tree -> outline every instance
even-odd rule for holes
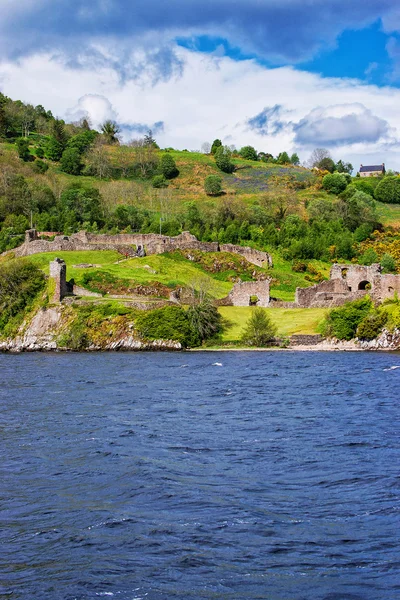
[[[220,194],[222,190],[222,178],[216,175],[209,175],[205,180],[204,187],[206,194],[212,196],[216,196]]]
[[[319,169],[323,171],[327,171],[330,173],[334,173],[336,166],[332,158],[328,157],[321,159],[321,161],[315,166]]]
[[[53,123],[52,124],[52,135],[55,140],[59,143],[62,148],[63,150],[65,146],[67,141],[67,135],[65,129],[65,122],[62,120],[58,119],[54,119]]]
[[[273,159],[273,155],[269,153],[261,152],[259,152],[258,155],[258,160],[259,160],[266,163],[269,162],[271,162]]]
[[[187,309],[187,314],[190,325],[201,342],[214,337],[222,331],[222,319],[216,307],[211,302],[210,298],[206,297],[199,302],[194,304]]]
[[[107,143],[112,144],[118,144],[119,142],[118,134],[121,132],[120,128],[115,121],[110,120],[106,120],[101,126],[101,131],[105,138]]]
[[[74,175],[80,175],[84,166],[81,159],[81,154],[78,148],[67,148],[63,153],[60,162],[60,166],[62,171],[69,174]]]
[[[277,158],[277,163],[280,164],[288,164],[290,163],[290,159],[287,152],[285,151],[279,154]]]
[[[89,151],[86,155],[86,168],[85,173],[91,174],[101,179],[104,178],[109,177],[112,171],[112,167],[111,163],[109,159],[107,150],[103,143],[99,140]]]
[[[173,158],[169,153],[166,153],[161,156],[160,167],[161,172],[166,179],[173,179],[179,175],[179,171]]]
[[[152,131],[150,128],[147,133],[144,137],[143,140],[145,146],[151,146],[155,148],[158,148],[158,146],[154,137],[153,136]]]
[[[222,146],[222,143],[220,139],[215,139],[212,144],[211,149],[211,153],[215,155],[216,152],[218,148]]]
[[[293,153],[290,158],[290,163],[296,166],[300,164],[300,160],[297,154],[298,153]]]
[[[18,152],[19,158],[26,162],[30,161],[32,157],[31,156],[29,149],[29,143],[27,139],[23,138],[18,138],[16,141],[17,150]]]
[[[379,182],[375,190],[375,198],[379,201],[388,203],[400,204],[400,178],[395,176],[387,176]]]
[[[332,193],[337,195],[345,190],[347,186],[347,182],[344,175],[339,173],[330,173],[325,175],[322,181],[322,185],[324,189]]]
[[[93,130],[86,130],[82,132],[75,135],[70,138],[67,144],[67,148],[71,148],[76,149],[82,154],[88,150],[91,146],[99,134]]]
[[[52,135],[48,140],[45,147],[45,154],[48,159],[56,162],[60,160],[63,152],[63,145],[55,139]]]
[[[230,149],[226,146],[221,146],[216,149],[215,155],[215,161],[218,168],[222,171],[228,173],[232,173],[235,168],[231,160],[231,153]]]
[[[276,326],[272,322],[269,316],[263,308],[255,307],[252,311],[251,316],[247,322],[241,338],[242,342],[246,344],[246,345],[258,347],[266,346],[274,340],[277,330]]]
[[[256,161],[258,160],[258,156],[257,152],[254,147],[253,147],[249,145],[241,148],[239,152],[240,155],[243,159]]]
[[[201,152],[204,154],[210,154],[211,150],[211,144],[208,142],[204,142],[201,147]]]
[[[307,160],[309,168],[316,167],[320,169],[319,164],[323,159],[327,158],[331,158],[330,152],[327,149],[323,148],[316,148],[312,153],[308,161]]]
[[[159,162],[155,147],[152,145],[146,145],[143,138],[136,140],[131,140],[128,145],[134,149],[134,160],[131,166],[134,173],[139,175],[144,178],[148,178],[155,174]]]
[[[7,129],[7,123],[6,112],[4,107],[6,102],[6,97],[2,94],[0,92],[0,139],[6,137]]]
[[[353,166],[352,164],[348,162],[346,163],[341,160],[340,160],[336,163],[335,170],[339,173],[346,173],[350,174],[353,170]]]

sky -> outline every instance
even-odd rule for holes
[[[107,119],[114,119],[121,127],[124,141],[140,138],[149,128],[161,147],[196,150],[218,138],[226,145],[253,145],[257,150],[277,155],[280,151],[297,152],[302,162],[307,160],[314,148],[327,148],[335,160],[350,161],[354,166],[385,163],[387,168],[400,170],[400,3],[394,0],[249,0],[68,0],[0,0],[0,91],[12,98],[50,109],[57,116],[71,122],[88,115],[96,128]]]

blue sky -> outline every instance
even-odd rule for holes
[[[87,113],[96,126],[105,118],[113,117],[122,124],[126,140],[139,135],[148,127],[154,127],[162,145],[199,149],[203,143],[220,136],[225,143],[240,146],[250,143],[258,149],[276,154],[282,150],[297,151],[304,161],[314,148],[322,145],[330,150],[334,158],[344,158],[355,163],[384,162],[400,170],[400,118],[397,113],[400,97],[400,3],[386,0],[247,0],[158,0],[0,0],[0,89],[9,96],[49,107],[57,115],[71,120]]]

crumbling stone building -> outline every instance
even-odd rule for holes
[[[331,269],[329,280],[308,288],[297,288],[295,302],[298,307],[329,307],[340,306],[346,302],[361,298],[367,294],[376,302],[381,302],[386,299],[393,297],[395,292],[400,293],[400,275],[382,274],[380,264],[374,264],[370,266],[338,264],[334,264]]]
[[[269,280],[265,280],[261,281],[239,282],[234,285],[228,296],[228,301],[230,305],[237,306],[252,306],[267,307],[270,302],[270,284]]]

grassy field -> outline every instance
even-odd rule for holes
[[[278,335],[284,337],[288,337],[294,334],[316,334],[318,325],[324,318],[326,313],[326,309],[296,309],[272,308],[270,309],[265,309],[272,321],[278,327]],[[247,321],[251,315],[252,307],[220,307],[219,311],[224,319],[233,324],[226,328],[222,338],[223,342],[235,342],[239,340]]]
[[[49,262],[56,257],[62,258],[67,263],[67,279],[73,278],[77,284],[81,283],[83,274],[90,269],[77,268],[73,266],[84,263],[99,265],[101,270],[106,271],[121,279],[127,279],[140,284],[145,284],[157,281],[170,287],[183,286],[193,286],[197,289],[200,284],[206,288],[213,297],[218,298],[226,296],[232,288],[232,283],[219,281],[195,267],[190,261],[176,261],[164,256],[156,255],[125,260],[118,253],[111,251],[95,251],[75,252],[61,252],[43,253],[32,256],[28,258],[48,274],[49,270]]]
[[[387,203],[376,202],[377,210],[380,219],[382,223],[386,226],[391,226],[396,228],[400,227],[400,204],[385,204]]]

